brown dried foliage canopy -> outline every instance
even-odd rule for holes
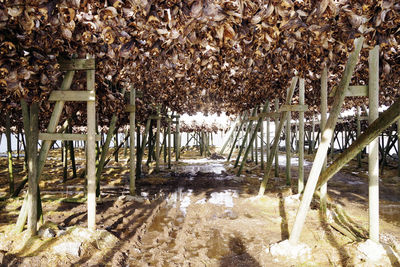
[[[197,111],[237,113],[260,104],[267,99],[284,98],[288,82],[295,73],[306,79],[306,102],[312,110],[317,110],[319,105],[319,81],[321,69],[324,64],[328,65],[330,89],[337,84],[356,37],[364,35],[366,40],[353,82],[359,84],[368,83],[368,49],[380,44],[381,104],[390,104],[399,94],[400,60],[400,5],[399,1],[343,0],[281,0],[227,0],[162,0],[2,0],[0,4],[0,75],[1,109],[17,107],[21,97],[31,101],[41,101],[44,114],[52,109],[47,100],[50,92],[60,86],[62,76],[56,59],[76,57],[83,58],[87,53],[96,57],[96,86],[98,98],[97,108],[103,121],[115,113],[126,119],[123,109],[125,100],[120,93],[121,88],[126,87],[128,91],[132,86],[143,93],[143,98],[137,102],[139,119],[143,119],[150,108],[149,103],[167,106],[179,113],[193,113]],[[85,112],[84,105],[68,105],[67,114],[79,117]],[[73,85],[73,89],[84,90],[85,76],[81,73]],[[346,108],[351,107],[361,99],[347,101]]]

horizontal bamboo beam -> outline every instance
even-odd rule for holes
[[[275,112],[262,112],[256,117],[268,118],[266,117],[271,118],[279,118],[280,114],[281,113]]]
[[[81,102],[95,101],[95,91],[76,91],[68,90],[66,91],[52,91],[49,98],[49,101],[83,101]]]
[[[280,113],[274,112],[262,112],[256,116],[252,116],[247,119],[249,120],[245,120],[245,122],[249,121],[253,121],[257,120],[261,118],[265,118],[269,117],[274,118],[278,118],[280,115]]]
[[[79,59],[65,60],[61,60],[59,61],[60,67],[60,71],[68,71],[87,70],[95,70],[95,60],[94,58],[92,59]]]
[[[76,134],[56,133],[39,133],[39,140],[54,141],[60,140],[63,141],[73,141],[71,140],[78,141],[86,141],[87,139],[87,135],[85,134]],[[96,141],[100,141],[101,140],[101,136],[100,135],[96,135]]]
[[[282,105],[279,110],[279,112],[287,111],[296,112],[304,112],[308,111],[308,105]]]
[[[349,86],[348,90],[346,92],[346,97],[353,97],[368,96],[368,87],[369,89],[368,85],[360,85],[356,86]]]
[[[349,86],[349,87],[345,94],[346,97],[355,97],[368,96],[368,85],[356,85],[352,86]],[[333,97],[337,87],[334,87],[330,94],[329,93],[329,97]]]

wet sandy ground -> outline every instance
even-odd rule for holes
[[[112,162],[110,167],[105,169],[106,179],[102,181],[102,197],[99,202],[96,220],[99,228],[107,231],[119,239],[119,243],[104,253],[95,248],[77,257],[58,257],[56,262],[61,266],[75,264],[81,266],[107,265],[114,266],[301,266],[343,266],[360,265],[353,254],[354,242],[324,222],[318,208],[318,203],[313,202],[301,240],[311,247],[311,257],[296,260],[274,257],[268,251],[270,245],[288,238],[296,213],[299,202],[298,198],[292,196],[292,190],[285,185],[284,170],[284,162],[280,162],[280,177],[271,178],[271,188],[263,198],[255,198],[262,173],[252,162],[240,178],[235,176],[232,164],[222,160],[212,160],[199,157],[194,153],[185,154],[179,164],[174,164],[171,172],[164,170],[157,174],[153,173],[138,180],[138,199],[128,198],[128,173],[125,168],[126,160],[118,163]],[[365,234],[368,228],[367,197],[368,188],[366,170],[353,168],[352,163],[329,182],[329,195],[334,202],[342,205],[351,219],[349,228],[355,227]],[[78,203],[60,202],[60,198],[80,197],[84,195],[84,182],[77,179],[68,181],[65,186],[58,181],[46,180],[42,181],[48,187],[42,191],[45,219],[55,224],[59,230],[67,229],[73,226],[86,226],[86,205]],[[398,248],[400,237],[400,186],[396,179],[383,178],[381,188],[381,241]],[[16,251],[10,251],[6,258],[8,262],[28,266],[35,265],[39,262],[51,266],[55,261],[48,253],[48,248],[43,246],[34,253],[26,254]],[[9,224],[15,222],[21,200],[3,202],[1,206],[0,233],[7,232]],[[294,192],[296,192],[296,166],[292,165]],[[8,251],[13,247],[12,242],[0,249]],[[312,164],[306,164],[306,176]]]

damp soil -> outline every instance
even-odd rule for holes
[[[264,172],[251,161],[241,176],[237,177],[233,161],[227,163],[225,159],[200,157],[198,151],[189,151],[184,153],[179,163],[174,162],[170,171],[162,164],[160,173],[155,173],[153,164],[144,168],[144,175],[137,182],[137,198],[129,197],[129,175],[127,160],[121,153],[119,162],[111,161],[104,171],[104,177],[101,182],[102,194],[97,204],[96,220],[98,229],[106,231],[119,240],[104,250],[94,245],[78,256],[53,256],[47,238],[35,238],[37,249],[28,253],[21,250],[21,246],[15,246],[19,242],[28,242],[19,235],[10,234],[22,203],[22,197],[2,200],[0,204],[0,261],[6,266],[213,266],[345,266],[359,265],[352,251],[356,242],[324,221],[317,201],[313,201],[301,238],[311,249],[310,257],[296,260],[272,256],[269,252],[270,245],[287,239],[293,225],[299,203],[297,193],[297,166],[292,165],[292,187],[286,185],[284,162],[279,168],[279,177],[272,177],[265,196],[257,198],[259,184]],[[47,163],[41,186],[45,222],[51,222],[57,233],[76,227],[87,227],[84,178],[70,178],[62,183],[62,165],[57,154],[53,150],[52,159]],[[345,222],[345,229],[358,229],[361,235],[368,232],[368,179],[366,162],[359,168],[356,162],[351,162],[330,181],[328,187],[331,202],[342,207],[350,219]],[[380,210],[381,240],[399,252],[400,246],[400,177],[395,176],[397,170],[388,168],[381,180],[381,206]],[[6,171],[0,170],[1,193],[5,195],[8,188]],[[22,180],[24,175],[22,161],[15,161],[16,181]],[[308,155],[305,178],[311,168],[312,156]],[[77,154],[77,164],[83,167],[83,152]]]

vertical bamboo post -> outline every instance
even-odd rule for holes
[[[6,114],[6,131],[7,145],[8,165],[9,186],[9,192],[11,196],[14,192],[14,184],[13,165],[12,156],[11,137],[11,115],[7,109]]]
[[[155,171],[158,172],[160,171],[160,134],[161,121],[160,106],[157,106],[157,116],[156,125],[157,129],[156,130],[156,166]]]
[[[96,123],[96,118],[95,101],[88,101],[87,104],[87,186],[88,194],[87,192],[88,218],[88,228],[95,231],[96,225],[95,217],[96,213],[96,158],[95,145]],[[87,70],[87,90],[95,92],[95,70]]]
[[[146,124],[145,129],[142,135],[142,142],[140,151],[140,155],[138,159],[138,164],[137,169],[140,169],[140,172],[138,173],[141,173],[141,166],[143,157],[146,147],[146,141],[148,138],[150,141],[150,136],[149,132],[151,131],[151,121],[153,121],[149,118],[148,117]],[[150,147],[149,149],[149,155],[150,153]],[[149,138],[148,137],[149,135]]]
[[[360,118],[361,114],[360,115],[361,111],[360,106],[357,106],[356,110],[357,130],[357,139],[360,136],[361,132],[361,122]],[[361,166],[361,151],[357,156],[358,167],[360,168]]]
[[[270,154],[270,118],[268,115],[266,118],[266,151],[266,159],[267,161]],[[270,113],[270,104],[269,100],[267,100],[267,104],[266,111],[268,113]],[[263,169],[264,171],[264,168]]]
[[[298,147],[299,159],[298,180],[298,192],[299,194],[303,192],[304,186],[304,112],[299,112],[299,140]],[[300,106],[305,104],[305,99],[304,95],[305,91],[305,82],[304,78],[300,78],[299,83],[299,102]]]
[[[68,177],[68,146],[68,141],[62,141],[63,143],[63,176],[63,183],[65,183],[67,181]]]
[[[151,163],[152,159],[154,146],[153,141],[153,132],[154,122],[151,118],[150,120],[150,127],[148,133],[148,154],[147,163],[145,164],[149,165]],[[144,154],[144,149],[143,152]]]
[[[130,136],[128,141],[127,139],[127,142],[125,142],[124,147],[124,155],[125,159],[127,157],[128,149],[130,142]],[[124,139],[127,135],[128,137],[128,130],[125,126],[123,137],[124,135]]]
[[[168,128],[164,127],[163,134],[163,142],[164,146],[163,147],[163,160],[164,164],[167,163],[167,129]]]
[[[169,117],[168,122],[168,130],[167,128],[168,134],[168,169],[171,169],[171,123],[172,119],[173,118]]]
[[[138,124],[136,127],[136,175],[135,180],[141,176],[141,161],[142,157],[141,136],[141,132],[140,130],[141,128]],[[143,139],[143,136],[142,137]]]
[[[22,134],[19,127],[18,126],[17,135],[16,133],[17,141],[17,160],[19,160],[20,156],[20,133],[22,136]]]
[[[397,123],[397,132],[398,148],[397,146],[398,150],[398,176],[400,176],[400,120],[398,120]]]
[[[262,119],[260,131],[260,160],[261,170],[265,169],[264,168],[264,157],[265,153],[264,142],[264,119]],[[266,105],[269,106],[269,102],[267,99]]]
[[[38,127],[38,114],[39,110],[38,103],[32,103],[30,110],[30,121],[29,125],[30,137],[31,139],[29,143],[28,170],[28,204],[27,208],[28,212],[28,230],[30,235],[32,236],[37,234],[38,208],[38,172],[37,149],[39,128]]]
[[[258,129],[256,129],[258,128],[254,129],[255,133],[254,148],[254,152],[255,164],[258,165]],[[255,115],[257,116],[257,108],[256,111]],[[261,123],[262,125],[262,120]]]
[[[278,140],[277,146],[277,150],[275,154],[275,164],[274,175],[275,177],[279,177],[279,142]],[[278,125],[280,124],[278,116],[276,116],[275,121],[275,132],[274,139],[276,139],[276,137],[279,141],[280,135],[280,131],[278,134]],[[278,114],[279,108],[279,101],[277,97],[275,100],[275,109],[277,114]],[[272,156],[274,156],[270,154],[268,154],[268,158]],[[275,140],[274,141],[275,143]],[[268,159],[267,160],[268,162]]]
[[[294,146],[294,150],[297,154],[299,151],[299,139],[298,126],[298,122],[296,121],[294,125],[295,125],[294,139],[294,143],[293,148]],[[300,112],[299,113],[300,115]]]
[[[327,68],[328,67],[324,66],[321,77],[321,115],[320,130],[322,133],[325,128],[327,119],[327,108],[328,110],[327,99],[328,83],[327,76]],[[327,205],[327,183],[326,183],[321,186],[320,191],[320,208],[322,212],[322,213],[325,217]],[[322,170],[323,172],[326,168],[327,162],[327,158],[325,156],[325,160],[322,164]],[[321,134],[320,137],[321,139]]]
[[[76,164],[75,158],[74,143],[73,141],[69,141],[70,157],[71,162],[72,166],[73,174],[73,178],[75,178],[77,177]],[[68,132],[71,133],[72,133],[72,127],[71,122],[69,122],[68,127]]]
[[[258,133],[257,129],[254,129],[255,136],[254,138],[254,142],[252,146],[251,145],[252,149],[252,152],[254,152],[254,159],[257,166],[258,164],[258,155],[257,151],[258,143]],[[255,116],[257,116],[257,107],[256,110]],[[254,146],[254,150],[253,148]]]
[[[314,151],[315,145],[316,142],[315,137],[315,118],[313,113],[312,117],[312,121],[311,134],[311,155]]]
[[[119,132],[118,134],[118,127],[116,127],[115,132],[115,141],[114,146],[115,150],[117,150],[119,145],[117,144],[119,143],[118,136]],[[118,157],[118,151],[117,151],[114,156],[115,162],[118,162],[119,158]]]
[[[372,241],[379,242],[379,156],[378,139],[374,139],[369,145],[368,170],[369,168],[369,237]],[[369,51],[369,125],[379,117],[378,106],[379,108],[379,47],[378,45]]]
[[[178,161],[180,157],[180,129],[179,120],[180,116],[178,114],[176,117],[176,147],[175,157],[176,155],[176,161]]]
[[[292,245],[296,245],[299,242],[300,236],[316,186],[320,174],[328,151],[329,143],[333,136],[333,132],[343,103],[345,98],[345,94],[348,89],[351,78],[358,60],[359,54],[363,43],[364,37],[360,37],[355,40],[355,50],[351,53],[349,58],[341,80],[336,90],[330,115],[322,134],[322,138],[316,154],[315,158],[304,192],[296,217],[289,241]]]
[[[286,125],[285,143],[286,149],[286,171],[285,169],[286,177],[286,185],[290,186],[291,184],[291,114],[290,110],[287,114]],[[290,88],[288,88],[287,91],[289,93]]]

